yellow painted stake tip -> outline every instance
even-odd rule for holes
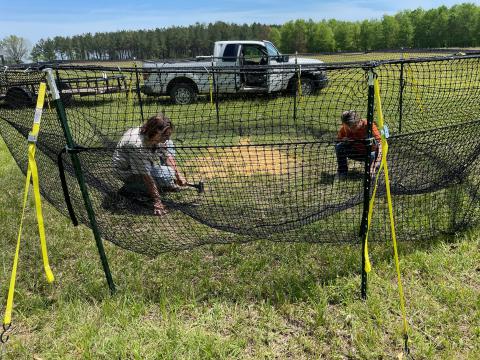
[[[53,273],[50,268],[46,269],[45,269],[47,281],[49,283],[53,283],[55,279]]]

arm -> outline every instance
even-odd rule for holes
[[[378,146],[376,159],[372,162],[370,170],[371,176],[374,176],[380,165],[382,160],[382,147],[380,142],[378,145]]]
[[[184,176],[180,174],[180,173],[177,166],[175,158],[171,155],[169,154],[167,157],[166,161],[166,165],[171,167],[174,169],[176,178],[178,185],[183,186],[185,186],[187,182]]]
[[[165,207],[161,201],[159,192],[155,182],[153,178],[149,175],[143,175],[143,179],[147,188],[148,192],[150,196],[153,200],[154,210],[154,215],[158,215],[161,216],[167,213]]]
[[[349,140],[348,139],[346,131],[344,126],[343,123],[337,134],[337,142],[341,142]]]
[[[382,140],[381,135],[376,125],[374,123],[372,128],[373,132],[373,135],[378,145],[376,160],[372,162],[371,167],[371,172],[372,176],[373,176],[380,165],[382,160]]]
[[[378,137],[374,130],[374,136],[377,141],[377,152],[376,159],[371,163],[370,172],[372,177],[376,175],[376,173],[380,166],[382,159],[382,144],[381,139],[381,137],[379,142],[378,140],[379,134],[377,129]]]

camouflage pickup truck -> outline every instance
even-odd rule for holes
[[[187,104],[195,102],[199,94],[209,94],[212,90],[212,71],[215,71],[215,91],[220,94],[227,93],[270,93],[295,90],[300,82],[303,95],[309,95],[326,86],[328,82],[327,75],[320,60],[282,55],[270,41],[245,41],[219,41],[215,42],[213,55],[197,57],[196,61],[170,62],[145,61],[143,66],[144,85],[141,92],[149,96],[170,96],[173,102],[177,104]]]

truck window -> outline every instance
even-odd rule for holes
[[[268,60],[266,49],[257,45],[253,45],[248,44],[244,45],[243,44],[242,53],[243,58],[244,56],[244,60],[243,60],[245,65],[263,65],[267,63],[267,58]]]
[[[237,57],[238,49],[238,44],[227,44],[224,51],[222,59],[222,61],[227,62],[235,62]]]

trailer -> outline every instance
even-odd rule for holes
[[[103,76],[97,76],[77,78],[61,78],[57,76],[57,86],[60,91],[61,98],[65,104],[70,104],[74,96],[84,97],[93,95],[117,93],[127,91],[127,88],[124,75],[108,75],[104,73]],[[9,77],[7,71],[0,74],[0,99],[8,106],[13,108],[32,106],[36,103],[38,83],[30,80],[26,76]]]

